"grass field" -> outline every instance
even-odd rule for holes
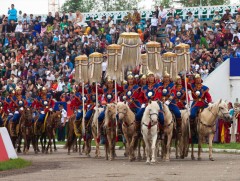
[[[32,163],[29,161],[24,160],[24,159],[19,158],[17,159],[13,159],[8,161],[0,162],[0,171],[3,171],[13,169],[18,169],[26,167],[31,165]]]

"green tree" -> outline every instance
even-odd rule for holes
[[[61,8],[61,10],[67,12],[71,11],[72,12],[76,12],[78,10],[81,12],[91,12],[89,11],[93,10],[95,3],[96,5],[96,0],[67,0],[63,5]]]
[[[228,0],[180,0],[179,3],[180,1],[182,5],[186,7],[191,7],[202,6],[200,5],[204,6],[208,6],[219,5],[227,4]]]
[[[95,10],[98,9],[100,11],[121,11],[132,10],[133,8],[137,8],[138,3],[142,0],[99,0],[98,3],[98,7],[95,8]]]

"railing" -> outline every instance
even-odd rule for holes
[[[187,15],[187,14],[190,10],[192,12],[194,17],[198,18],[201,20],[211,20],[214,15],[214,13],[217,9],[219,12],[219,14],[223,15],[225,13],[225,9],[229,8],[231,14],[236,14],[238,9],[240,6],[240,4],[236,4],[238,5],[232,5],[212,6],[193,7],[175,8],[172,12],[169,8],[170,12],[168,13],[174,13],[174,15],[179,14],[182,19],[186,19]],[[89,21],[89,20],[91,16],[94,20],[99,19],[99,21],[102,17],[103,16],[109,17],[110,16],[113,18],[114,22],[119,22],[117,21],[123,20],[124,16],[126,16],[129,11],[110,11],[106,12],[95,12],[83,13],[85,21]],[[138,12],[140,12],[142,19],[147,19],[152,17],[152,11],[150,10],[141,10]],[[46,14],[42,15],[44,14],[40,15],[43,19],[47,17],[47,15]]]

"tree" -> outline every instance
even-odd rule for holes
[[[202,6],[200,5],[204,6],[207,6],[220,5],[226,4],[228,1],[229,0],[180,0],[179,3],[180,1],[182,5],[186,7],[191,7]]]
[[[121,11],[132,10],[133,8],[137,8],[138,3],[142,0],[99,0],[98,3],[98,7],[100,11]]]
[[[78,10],[81,12],[89,12],[93,9],[95,4],[96,4],[96,0],[67,0],[63,5],[61,8],[61,10],[67,12],[71,11],[72,12],[76,12]]]

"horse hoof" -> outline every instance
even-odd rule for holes
[[[184,156],[183,155],[179,158],[184,159]]]
[[[141,159],[146,160],[147,159],[146,156],[142,156],[144,157]]]
[[[70,152],[68,152],[68,155],[70,155]]]
[[[123,154],[125,155],[123,156],[128,157],[128,154],[126,153]]]
[[[139,157],[138,155],[137,160],[139,160],[139,161],[143,159],[140,155]]]
[[[201,161],[203,159],[200,157],[199,156],[198,161]]]
[[[24,150],[23,154],[26,155],[26,152]]]
[[[176,155],[176,159],[179,159],[181,157],[177,156]]]
[[[209,158],[210,161],[214,161],[214,158]]]
[[[150,165],[150,161],[146,161],[146,164],[149,165]]]
[[[57,152],[57,149],[54,149],[54,152]]]
[[[35,154],[38,154],[38,151],[35,151]]]
[[[22,151],[18,149],[17,152],[18,153],[22,153]]]
[[[191,157],[192,160],[196,160],[194,156]]]
[[[80,153],[79,151],[79,155],[82,155],[81,151]]]

